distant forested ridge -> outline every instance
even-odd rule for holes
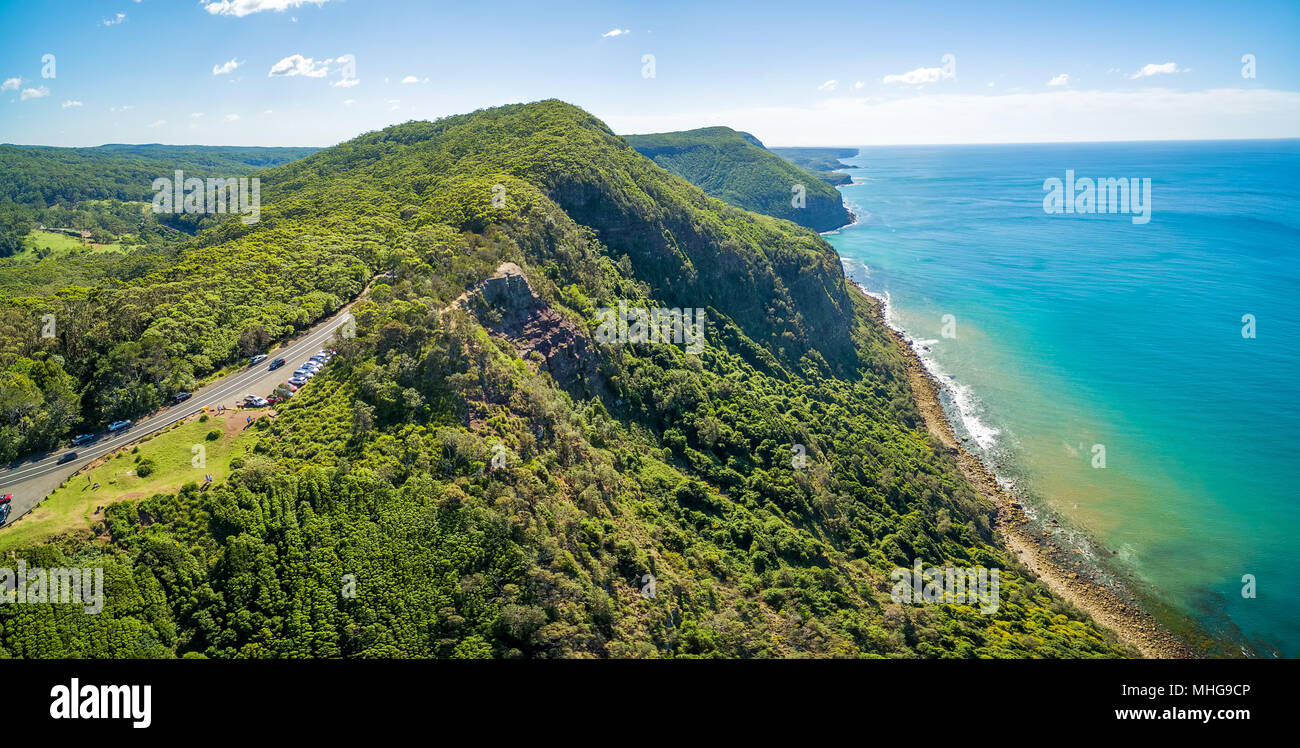
[[[153,195],[152,182],[157,177],[171,177],[175,170],[182,169],[190,176],[207,177],[243,176],[256,170],[287,163],[319,150],[314,148],[140,145],[110,144],[96,147],[70,148],[39,146],[0,145],[0,203],[8,202],[40,208],[56,204],[93,200],[150,201]]]
[[[0,606],[0,657],[436,657],[444,658],[1109,657],[1128,655],[1108,633],[1039,584],[993,538],[988,503],[964,480],[953,456],[929,435],[911,396],[903,359],[866,298],[846,281],[835,250],[808,228],[728,205],[646,159],[589,113],[551,100],[393,126],[263,172],[263,220],[251,226],[227,219],[172,247],[176,257],[141,276],[11,302],[5,313],[54,310],[75,320],[57,340],[35,340],[18,325],[4,332],[24,339],[1,352],[0,420],[9,429],[52,380],[69,402],[106,408],[119,387],[168,387],[177,366],[202,371],[228,356],[251,324],[278,336],[319,316],[381,273],[355,308],[356,337],[338,340],[339,356],[287,404],[239,438],[252,440],[227,481],[203,488],[201,470],[178,491],[112,502],[90,528],[16,551],[29,565],[103,565],[109,591],[102,614],[86,615],[76,606]],[[890,571],[920,558],[925,564],[1001,568],[1000,607],[989,615],[965,604],[901,605],[890,600]],[[678,345],[596,342],[597,309],[620,306],[706,309],[705,348],[693,356]],[[523,274],[500,282],[510,262]]]
[[[703,189],[706,193],[737,207],[789,220],[818,231],[828,231],[850,223],[852,218],[837,190],[813,174],[771,154],[755,136],[725,127],[711,127],[689,131],[623,136],[635,149],[662,167]],[[804,194],[804,205],[798,208],[792,198],[795,186],[800,186]]]
[[[812,172],[833,185],[851,184],[851,177],[837,170],[846,167],[839,159],[856,157],[859,153],[859,149],[855,148],[791,147],[775,147],[768,149],[773,153],[808,171]]]

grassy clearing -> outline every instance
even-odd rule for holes
[[[123,252],[121,243],[103,244],[88,243],[77,237],[59,232],[32,230],[27,236],[23,250],[9,258],[11,261],[26,262],[33,262],[48,258],[58,258],[74,252],[100,253],[105,252]]]
[[[250,439],[242,436],[246,432],[243,413],[232,413],[224,416],[211,416],[203,423],[197,417],[174,426],[133,447],[129,446],[100,459],[68,480],[30,514],[0,532],[0,551],[31,545],[71,531],[89,533],[92,524],[101,517],[100,508],[113,502],[175,491],[188,482],[203,483],[205,473],[212,475],[215,483],[229,476],[231,459],[244,455]],[[204,447],[205,468],[192,466],[195,444]],[[147,460],[153,463],[153,471],[146,478],[138,475],[139,465]],[[207,439],[212,431],[220,432],[219,438]],[[97,481],[100,485],[98,489],[91,488]]]

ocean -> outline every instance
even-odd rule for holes
[[[907,334],[947,390],[946,403],[958,432],[1042,517],[1058,517],[1067,537],[1103,569],[1132,582],[1164,621],[1190,620],[1211,638],[1201,642],[1211,654],[1300,657],[1300,458],[1300,408],[1296,383],[1300,365],[1300,140],[865,147],[849,162],[854,183],[840,189],[859,222],[825,236],[842,257],[846,274],[888,302],[888,320]],[[1073,212],[1048,212],[1043,199],[1066,192],[1052,180],[1084,190],[1082,179],[1123,179],[1130,188],[1128,212],[1091,212],[1103,190]]]

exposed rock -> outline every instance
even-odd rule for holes
[[[599,381],[596,357],[589,355],[590,342],[585,331],[536,296],[521,268],[513,262],[503,262],[492,275],[458,300],[456,304],[476,314],[491,334],[502,336],[511,342],[517,353],[534,371],[547,370],[559,386],[573,393],[604,394],[604,389]],[[486,309],[477,309],[479,304],[485,305]]]

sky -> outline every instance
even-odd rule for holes
[[[1239,2],[925,2],[602,2],[372,0],[0,0],[0,142],[69,146],[129,143],[295,146],[328,146],[402,121],[431,119],[501,104],[557,98],[582,106],[622,134],[725,125],[747,131],[772,145],[861,145],[1300,137],[1300,0]]]

